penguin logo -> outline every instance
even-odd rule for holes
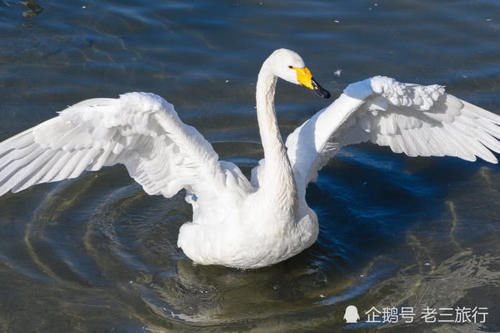
[[[345,311],[344,318],[344,319],[346,322],[347,323],[357,323],[360,318],[357,307],[353,305],[348,305]]]

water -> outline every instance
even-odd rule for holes
[[[254,271],[241,271],[219,267],[194,266],[176,246],[178,227],[191,218],[191,210],[180,195],[170,200],[146,195],[121,166],[109,168],[66,182],[38,186],[0,199],[0,332],[141,332],[188,331],[229,332],[336,332],[342,328],[368,332],[382,327],[389,332],[443,332],[500,331],[500,184],[499,167],[482,162],[470,163],[452,158],[408,158],[369,144],[346,148],[320,174],[318,182],[308,187],[308,201],[321,219],[320,239],[313,247],[284,263]],[[273,49],[286,46],[301,53],[317,80],[336,96],[348,83],[381,73],[408,82],[446,84],[448,92],[500,114],[500,2],[491,0],[471,1],[226,1],[61,1],[25,2],[3,0],[0,4],[0,117],[0,141],[51,117],[68,105],[87,98],[113,96],[129,91],[152,91],[173,102],[183,120],[197,127],[213,144],[220,157],[234,161],[248,173],[262,155],[253,106],[256,76],[262,62]],[[347,305],[354,304],[363,312],[371,308],[413,306],[418,314],[423,307],[489,307],[487,321],[484,325],[429,324],[418,318],[411,324],[369,325],[365,323],[345,324],[342,318]],[[326,104],[307,90],[281,82],[278,86],[277,107],[281,130],[285,135]]]

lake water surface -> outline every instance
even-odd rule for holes
[[[192,332],[305,332],[370,331],[405,332],[500,332],[500,168],[483,162],[470,163],[453,158],[411,158],[395,154],[388,149],[367,144],[346,148],[322,170],[317,183],[308,186],[308,201],[319,216],[321,228],[318,242],[305,252],[285,262],[264,269],[243,271],[220,267],[195,266],[176,245],[179,226],[191,219],[191,207],[184,202],[182,193],[172,199],[147,196],[120,165],[84,175],[76,180],[36,186],[17,194],[0,197],[0,332]],[[128,0],[30,1],[4,0],[0,2],[0,141],[49,118],[69,105],[91,97],[114,97],[129,91],[155,92],[174,104],[182,119],[200,130],[222,158],[233,161],[248,172],[262,156],[254,107],[256,77],[262,61],[275,49],[283,46],[300,52],[316,79],[336,97],[348,83],[381,73],[405,82],[446,84],[448,92],[500,114],[500,3],[496,0],[432,1],[428,0],[376,1],[347,1],[310,0],[156,1]],[[285,136],[327,103],[304,89],[280,81],[276,99],[280,128]],[[419,316],[425,307],[485,307],[488,313],[485,324],[427,323]],[[411,307],[417,314],[413,323],[367,324],[365,312],[371,309]],[[346,305],[357,305],[362,318],[358,324],[345,324],[343,318]]]

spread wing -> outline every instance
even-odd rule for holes
[[[129,173],[144,189],[149,194],[161,194],[169,198],[183,188],[196,193],[214,188],[214,182],[224,177],[224,172],[212,147],[196,129],[183,123],[179,118],[173,106],[160,97],[153,94],[139,93],[127,93],[116,99],[92,99],[81,102],[66,109],[57,116],[0,143],[0,196],[9,191],[17,192],[35,184],[58,181],[77,177],[85,170],[95,171],[104,166],[109,166],[119,163],[124,164]]]
[[[378,76],[349,85],[341,96],[328,107],[318,112],[289,135],[286,142],[289,157],[292,164],[300,192],[305,196],[305,188],[309,182],[315,180],[317,173],[340,148],[347,145],[370,141],[382,146],[389,146],[395,153],[404,153],[410,156],[455,156],[472,162],[478,157],[492,163],[497,163],[497,159],[491,151],[500,153],[500,116],[473,105],[446,93],[444,87],[436,85],[424,86],[413,84],[402,83],[390,78]]]

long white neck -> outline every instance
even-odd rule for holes
[[[277,77],[273,74],[270,61],[266,60],[262,66],[258,76],[256,91],[256,102],[258,123],[264,152],[265,164],[264,178],[260,184],[260,188],[271,201],[277,200],[277,202],[270,202],[290,214],[294,213],[297,191],[292,169],[282,140],[277,121],[274,105],[274,99]]]

